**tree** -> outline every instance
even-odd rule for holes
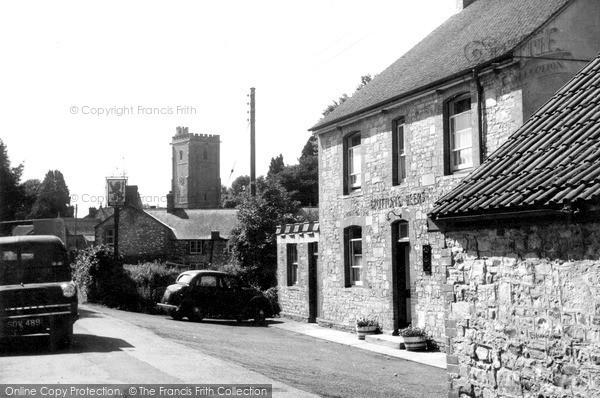
[[[269,179],[257,187],[257,196],[245,195],[239,206],[238,218],[239,224],[232,232],[228,245],[232,252],[232,258],[241,277],[250,283],[259,286],[262,290],[276,285],[277,281],[276,277],[277,261],[276,227],[281,224],[295,222],[299,204],[297,201],[292,200],[291,196],[283,186],[274,179]]]
[[[279,154],[279,155],[271,159],[270,165],[267,174],[267,178],[270,178],[284,170],[285,166],[282,154]]]
[[[347,94],[343,93],[338,100],[334,100],[332,104],[328,105],[326,109],[322,113],[323,117],[327,116],[332,112],[340,105],[350,98]],[[365,86],[372,81],[373,77],[369,74],[361,76],[361,83],[357,87],[354,94],[360,90]]]
[[[314,206],[318,204],[318,149],[316,137],[311,136],[308,140],[303,148],[297,165],[284,166],[282,170],[277,173],[271,173],[266,179],[276,179],[291,195],[294,200],[299,201],[302,206]]]
[[[20,186],[22,190],[22,199],[18,210],[16,216],[17,219],[25,219],[29,216],[38,197],[40,193],[42,182],[38,179],[29,179],[22,183]]]
[[[244,196],[249,195],[250,191],[249,187],[250,183],[250,177],[247,175],[236,177],[236,179],[232,183],[231,188],[226,188],[222,191],[221,208],[234,208],[238,206],[243,200]],[[260,176],[256,179],[257,190],[262,188],[260,187],[264,187],[265,181],[264,177]]]
[[[23,165],[21,164],[16,167],[11,167],[11,165],[6,146],[0,138],[0,221],[9,221],[14,220],[20,205],[23,195],[23,191],[19,184],[23,170]]]
[[[68,188],[60,171],[56,170],[52,171],[48,171],[41,185],[40,192],[31,212],[30,218],[40,218],[69,217],[73,217],[73,208],[70,204],[70,197]]]

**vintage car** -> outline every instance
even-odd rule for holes
[[[68,254],[62,241],[55,235],[0,237],[0,337],[17,336],[48,333],[50,337],[50,346],[52,350],[71,343],[74,322],[78,319],[78,302],[76,285],[72,281]]]
[[[272,316],[272,306],[270,302],[260,291],[244,285],[238,277],[224,272],[204,270],[192,270],[181,273],[178,277],[175,284],[168,286],[161,301],[158,306],[167,311],[173,319],[180,320],[185,317],[192,321],[201,321],[205,318],[226,318],[241,321],[245,319],[252,319],[258,324],[264,324],[267,317]]]

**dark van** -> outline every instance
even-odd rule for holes
[[[77,289],[72,280],[68,254],[62,241],[57,236],[43,235],[33,236],[0,237],[0,337],[29,335],[46,333],[50,335],[50,346],[52,350],[70,345],[73,333],[73,324],[78,318],[78,310]]]

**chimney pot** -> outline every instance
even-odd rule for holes
[[[467,7],[476,1],[477,0],[456,0],[456,2],[457,10],[460,11]]]

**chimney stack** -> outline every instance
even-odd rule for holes
[[[174,211],[174,196],[172,192],[170,192],[166,195],[167,201],[167,212],[169,213],[173,213]]]
[[[477,0],[456,0],[456,3],[457,11],[461,11],[476,1]]]

